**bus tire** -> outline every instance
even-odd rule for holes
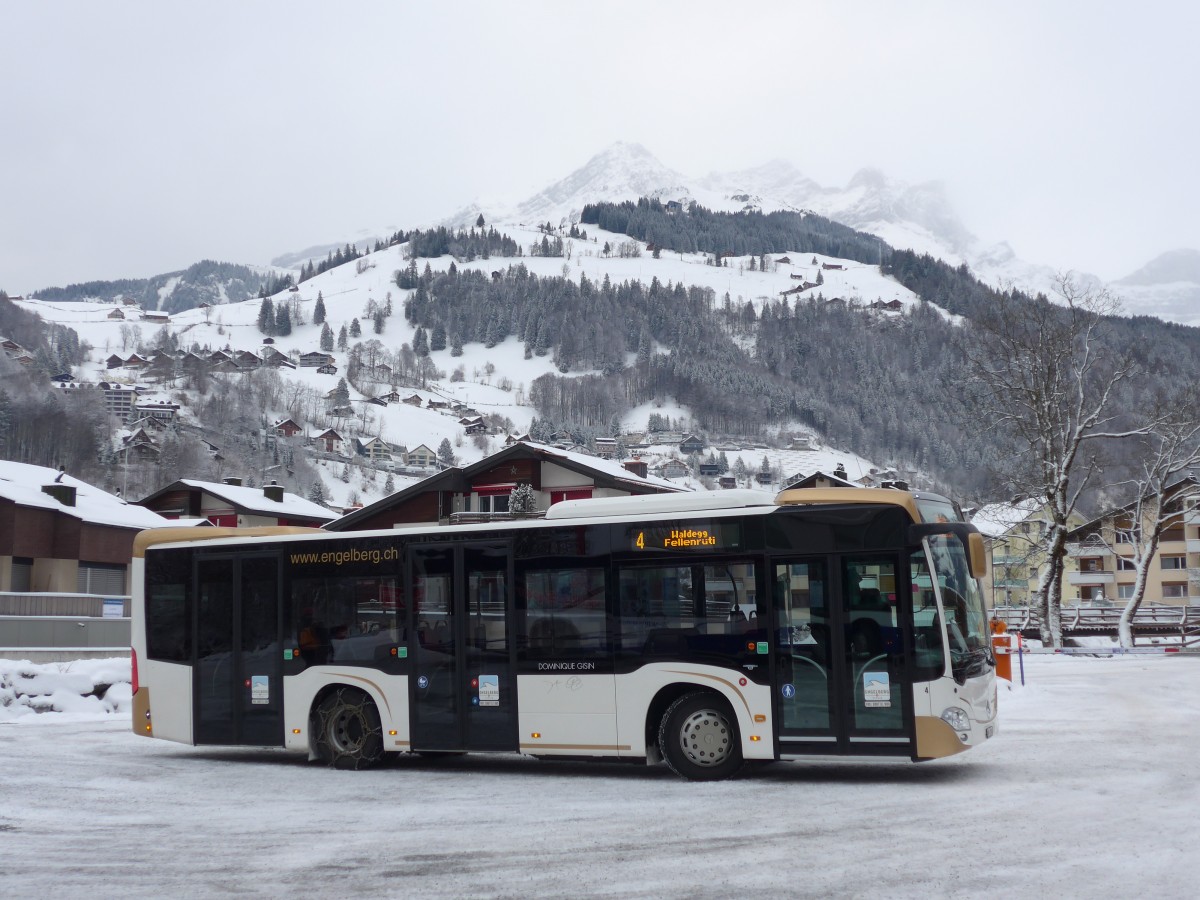
[[[381,762],[385,755],[380,717],[373,701],[364,692],[343,686],[337,689],[321,702],[316,711],[315,744],[316,755],[326,764],[338,769],[355,770],[369,768]]]
[[[719,695],[710,691],[698,691],[683,695],[669,707],[662,719],[658,734],[659,749],[669,768],[683,778],[695,781],[718,780],[732,776],[743,766],[743,760],[736,720],[726,701]]]

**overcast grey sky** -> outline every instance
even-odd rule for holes
[[[0,82],[0,286],[12,293],[76,281],[153,275],[206,258],[255,263],[316,243],[349,239],[365,228],[416,225],[448,215],[478,196],[523,198],[562,177],[617,139],[641,143],[669,167],[691,176],[749,167],[780,156],[823,185],[842,185],[861,167],[874,166],[901,181],[942,180],[966,225],[984,240],[1008,240],[1022,258],[1118,279],[1164,250],[1200,246],[1196,38],[1200,9],[1195,3],[924,3],[488,2],[331,4],[326,2],[70,3],[46,2],[0,4],[4,59]]]

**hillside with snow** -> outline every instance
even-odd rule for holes
[[[314,456],[315,468],[331,506],[339,509],[352,501],[369,502],[383,495],[387,470],[369,466],[349,449],[352,441],[376,438],[411,450],[422,444],[435,451],[448,440],[459,463],[470,463],[502,448],[509,434],[526,432],[538,411],[529,402],[529,387],[540,376],[559,373],[550,355],[527,357],[523,343],[511,336],[492,347],[467,342],[459,358],[448,348],[428,354],[437,375],[423,384],[380,377],[359,380],[360,389],[349,386],[351,415],[335,415],[327,398],[347,372],[349,350],[330,350],[337,372],[325,375],[313,367],[273,368],[279,380],[278,403],[262,412],[265,425],[290,417],[304,426],[309,438],[333,427],[349,445],[339,454]],[[219,304],[175,313],[166,324],[142,321],[132,307],[127,319],[111,318],[121,303],[21,300],[18,305],[44,319],[74,328],[92,347],[87,363],[72,373],[76,382],[119,382],[143,387],[142,399],[179,403],[181,422],[198,427],[195,407],[203,400],[178,377],[161,383],[139,368],[109,367],[108,361],[163,342],[168,333],[182,350],[263,353],[267,346],[293,359],[320,349],[322,326],[312,322],[318,295],[323,299],[328,326],[335,335],[358,319],[362,334],[349,343],[377,343],[382,358],[414,343],[416,329],[401,313],[410,291],[397,288],[394,274],[408,265],[407,246],[398,244],[329,270],[270,298],[294,310],[291,335],[266,339],[258,327],[261,300]],[[812,254],[792,254],[789,262],[771,261],[766,271],[751,268],[751,258],[729,258],[725,267],[712,266],[705,254],[664,253],[658,260],[640,243],[637,256],[603,255],[602,246],[634,243],[626,236],[595,229],[583,240],[568,241],[570,258],[529,256],[458,261],[449,256],[417,261],[437,273],[454,267],[490,274],[519,264],[534,275],[579,280],[679,284],[707,288],[739,305],[750,304],[759,310],[802,282],[822,280],[822,295],[865,307],[876,302],[891,302],[900,309],[872,313],[881,317],[901,315],[920,299],[871,265]],[[785,477],[844,467],[853,479],[882,467],[847,448],[831,448],[810,431],[785,421],[772,424],[772,439],[725,443],[726,461],[756,474],[766,464],[775,475],[769,484],[748,484],[775,491]],[[689,424],[694,412],[665,398],[630,410],[621,421],[623,431],[645,432],[651,414]],[[468,436],[453,403],[508,427]],[[525,248],[546,236],[537,229],[502,223],[496,225]],[[676,445],[652,445],[640,452],[654,466],[681,455]],[[308,486],[289,482],[279,464],[260,472],[302,495]],[[401,396],[421,395],[423,406],[376,401],[396,388]],[[397,468],[390,476],[397,490],[425,475]],[[372,310],[390,305],[394,312],[374,334]],[[806,434],[802,449],[790,449],[792,434]],[[701,481],[691,473],[681,479],[687,487],[701,488]],[[244,374],[215,375],[211,378],[238,381]],[[428,401],[446,402],[447,409],[429,409]]]

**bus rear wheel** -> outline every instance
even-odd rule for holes
[[[717,780],[729,777],[738,771],[744,762],[735,718],[724,699],[712,692],[700,691],[683,695],[669,707],[661,722],[658,735],[659,750],[671,770],[681,777],[694,781]]]
[[[325,763],[335,768],[354,770],[369,768],[379,763],[384,757],[382,729],[379,714],[372,699],[361,691],[350,688],[339,688],[324,699],[317,708],[314,734],[316,755]]]

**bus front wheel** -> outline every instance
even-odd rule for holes
[[[334,768],[355,770],[368,768],[377,764],[384,758],[383,738],[380,717],[373,701],[363,692],[350,688],[338,688],[321,702],[316,711],[315,746],[317,757]]]
[[[733,714],[724,699],[712,692],[702,691],[683,695],[669,707],[661,722],[658,737],[659,748],[669,767],[678,775],[689,780],[716,780],[726,778],[737,772],[743,764],[740,739]]]

